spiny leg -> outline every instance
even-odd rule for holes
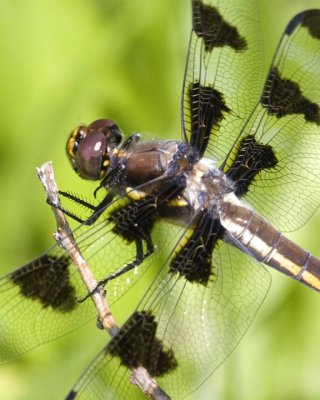
[[[63,191],[59,191],[59,194],[87,208],[93,212],[87,219],[83,219],[61,206],[57,206],[56,204],[52,204],[49,202],[50,205],[56,207],[66,215],[78,222],[82,224],[90,226],[96,222],[96,221],[101,215],[112,201],[114,196],[110,193],[107,194],[99,204],[95,206],[89,203],[75,195]]]
[[[136,237],[135,242],[136,248],[136,252],[135,259],[129,263],[126,264],[116,271],[102,280],[98,282],[97,286],[90,292],[87,295],[77,301],[80,303],[84,301],[106,285],[110,281],[126,273],[142,264],[146,258],[150,256],[154,251],[154,245],[150,236],[151,235],[143,235],[143,238],[140,232]],[[145,241],[147,247],[145,252],[143,252],[143,241]]]

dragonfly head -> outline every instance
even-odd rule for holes
[[[70,135],[66,145],[66,149],[67,155],[74,169],[82,178],[92,180],[98,180],[103,178],[109,165],[110,156],[121,142],[122,138],[122,134],[118,126],[112,120],[106,119],[93,121],[89,126],[78,126]]]

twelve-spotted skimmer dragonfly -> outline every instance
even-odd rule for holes
[[[320,10],[301,12],[287,26],[263,88],[258,87],[254,70],[256,54],[256,25],[248,5],[234,9],[226,2],[218,7],[205,1],[192,0],[193,22],[182,96],[182,140],[143,142],[136,134],[123,141],[118,125],[109,120],[101,120],[73,131],[66,147],[73,166],[83,178],[102,180],[100,186],[107,189],[106,196],[98,207],[93,209],[92,226],[82,225],[74,232],[81,250],[100,279],[112,276],[107,285],[108,298],[115,301],[146,271],[153,269],[159,259],[162,265],[137,309],[123,326],[118,334],[97,357],[69,394],[67,399],[98,398],[144,398],[138,389],[129,383],[130,367],[141,363],[173,399],[184,397],[219,366],[243,336],[264,298],[270,283],[269,275],[262,263],[279,270],[316,290],[320,289],[320,261],[287,239],[277,229],[284,231],[298,229],[319,206],[319,179],[314,167],[320,159],[317,136],[320,132],[320,82],[318,75],[320,64]],[[69,332],[93,317],[94,311],[90,302],[78,302],[85,294],[85,290],[68,257],[57,245],[44,255],[1,279],[0,286],[1,335],[8,339],[0,354],[3,363],[41,344]]]

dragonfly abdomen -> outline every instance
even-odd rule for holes
[[[239,248],[247,252],[259,261],[269,266],[274,268],[316,290],[320,291],[320,260],[316,258],[310,253],[305,250],[286,237],[266,220],[260,215],[238,200],[235,195],[231,197],[236,201],[227,201],[223,203],[220,209],[220,213],[221,223],[234,238],[241,244]]]

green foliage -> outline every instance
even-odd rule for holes
[[[35,176],[35,167],[48,160],[53,160],[59,187],[90,195],[95,185],[86,184],[73,174],[63,151],[68,133],[76,126],[103,117],[115,119],[125,133],[140,132],[146,137],[180,137],[179,109],[181,89],[191,12],[189,1],[152,0],[71,0],[67,1],[5,0],[1,2],[0,25],[0,111],[0,170],[1,196],[0,271],[4,273],[36,256],[52,243],[50,236],[55,227],[41,187]],[[319,315],[320,296],[276,274],[274,278],[275,283],[257,321],[239,348],[193,398],[233,400],[301,399],[319,399],[319,323],[315,322]],[[0,398],[6,400],[62,399],[87,364],[106,341],[106,336],[91,325],[69,336],[35,351],[14,363],[1,367],[0,378]],[[320,7],[320,1],[261,1],[263,18],[262,25],[265,37],[268,63],[285,25],[294,14],[305,8]],[[312,249],[308,239],[311,235],[309,230],[304,236],[306,248]]]

